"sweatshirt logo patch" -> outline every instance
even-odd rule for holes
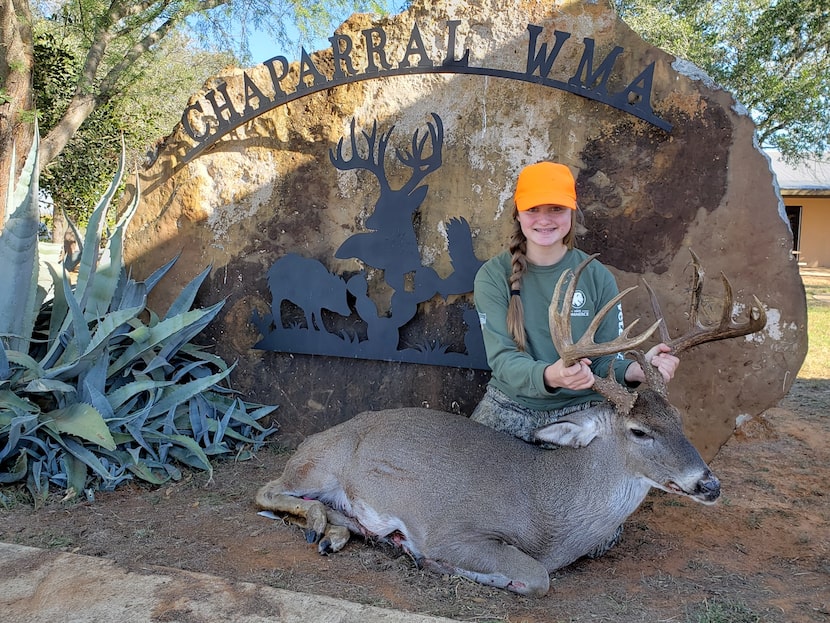
[[[574,293],[572,304],[571,316],[585,317],[590,315],[590,311],[586,309],[582,309],[586,302],[586,297],[584,291],[577,289]]]

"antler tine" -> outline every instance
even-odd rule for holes
[[[350,143],[351,153],[348,158],[343,154],[344,138],[340,138],[335,149],[329,149],[330,162],[339,170],[366,170],[374,173],[382,187],[388,186],[384,171],[384,161],[385,153],[394,125],[386,132],[378,135],[377,120],[374,121],[371,132],[364,130],[360,132],[367,143],[367,156],[361,157],[357,142],[356,121],[353,117],[350,126]],[[377,143],[377,152],[375,148]]]
[[[611,354],[635,348],[648,340],[660,324],[660,319],[641,334],[634,337],[627,337],[639,320],[635,320],[626,327],[618,337],[612,341],[598,344],[594,340],[595,334],[604,319],[623,297],[636,288],[636,286],[629,287],[610,300],[595,316],[586,331],[576,343],[573,342],[570,315],[575,288],[583,269],[599,254],[594,254],[585,259],[574,271],[560,306],[561,291],[565,281],[572,275],[570,270],[565,271],[560,277],[555,287],[549,310],[549,326],[553,342],[564,364],[571,365],[583,357],[589,358]]]
[[[735,322],[732,317],[732,290],[731,285],[727,277],[721,272],[721,277],[724,288],[724,295],[720,321],[715,325],[707,326],[700,322],[697,317],[700,301],[696,301],[694,307],[694,314],[690,313],[690,323],[692,328],[685,334],[667,343],[675,354],[704,343],[743,336],[762,330],[766,325],[766,314],[762,304],[756,296],[752,296],[754,303],[749,309],[746,321],[742,322]]]
[[[749,309],[746,322],[733,321],[733,290],[730,282],[724,273],[720,273],[724,291],[720,317],[716,324],[706,325],[699,320],[699,309],[702,296],[703,282],[705,274],[701,267],[699,257],[691,250],[693,270],[692,289],[689,313],[690,330],[675,339],[670,339],[666,329],[661,329],[662,341],[672,348],[672,353],[677,354],[698,345],[709,342],[743,336],[762,330],[766,325],[766,315],[763,305],[756,296],[752,296],[754,303]],[[656,315],[663,323],[663,317],[657,300],[651,288],[647,286]]]
[[[419,130],[415,131],[412,138],[412,152],[404,152],[396,150],[397,156],[400,162],[413,170],[413,174],[409,181],[402,188],[407,194],[413,191],[425,176],[441,167],[442,161],[443,125],[441,118],[435,113],[431,113],[435,123],[427,122],[429,134],[425,134],[419,139]],[[432,150],[430,156],[424,159],[423,154],[428,137],[431,141]]]

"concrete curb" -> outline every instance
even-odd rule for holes
[[[0,543],[0,618],[5,623],[99,623],[104,620],[119,623],[226,623],[230,621],[242,623],[274,622],[293,623],[452,623],[451,619],[432,617],[368,606],[328,597],[299,593],[243,582],[236,582],[210,575],[162,567],[140,566],[126,568],[106,559]]]

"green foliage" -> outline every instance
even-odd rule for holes
[[[123,90],[94,108],[57,158],[42,170],[41,184],[57,205],[81,226],[85,225],[98,197],[105,191],[115,172],[122,141],[126,143],[128,160],[134,167],[143,159],[147,146],[170,131],[178,120],[190,94],[199,88],[206,77],[228,63],[229,57],[193,50],[188,41],[174,33],[145,57],[135,61],[129,77],[123,78]],[[46,133],[59,125],[74,95],[86,52],[73,29],[65,28],[54,22],[42,21],[36,30],[33,79],[40,126]]]
[[[707,600],[695,607],[693,611],[688,615],[686,620],[690,623],[758,623],[762,620],[760,616],[742,603],[725,600]]]
[[[222,384],[233,369],[222,360],[190,342],[220,312],[222,302],[205,309],[190,309],[208,268],[184,288],[162,319],[146,307],[147,295],[176,261],[171,261],[141,283],[129,278],[122,261],[123,237],[139,198],[121,215],[103,248],[99,246],[108,208],[121,181],[124,165],[123,152],[117,174],[91,215],[82,247],[75,286],[52,269],[55,296],[42,306],[36,321],[26,289],[37,285],[18,280],[12,295],[0,301],[0,484],[25,482],[36,501],[48,494],[50,484],[66,489],[69,495],[112,488],[133,477],[157,484],[180,477],[179,464],[213,472],[210,457],[224,455],[246,458],[274,431],[259,422],[275,408],[247,403]],[[21,229],[7,226],[0,237],[1,274],[31,274],[31,255],[37,262],[36,247],[21,245]],[[37,218],[30,205],[35,203],[37,140],[13,194],[16,209],[10,224],[17,218],[36,230]],[[12,325],[15,316],[26,320]]]
[[[801,278],[805,286],[807,303],[809,346],[808,353],[798,375],[800,379],[830,379],[830,277],[805,275]]]
[[[777,147],[788,159],[821,154],[830,148],[830,31],[830,0],[727,0],[720,2],[705,0],[615,0],[614,4],[622,18],[648,41],[703,68],[717,82],[731,91],[750,113],[757,125],[759,141],[766,147]]]

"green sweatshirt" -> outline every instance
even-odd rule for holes
[[[560,358],[552,343],[548,321],[548,310],[556,283],[563,271],[576,268],[588,255],[575,248],[569,251],[557,265],[542,267],[529,264],[520,285],[527,339],[527,351],[519,351],[507,329],[506,316],[510,296],[509,277],[512,271],[510,253],[506,251],[494,257],[483,265],[475,277],[474,299],[481,323],[488,363],[492,371],[490,384],[524,407],[539,410],[551,410],[604,399],[592,390],[577,391],[561,388],[550,390],[544,385],[543,372],[546,367]],[[597,312],[619,292],[616,281],[608,269],[595,259],[584,270],[578,283],[571,313],[571,322],[574,341],[583,335]],[[598,343],[611,341],[620,335],[623,328],[622,307],[618,304],[603,320],[593,339]],[[631,363],[619,354],[593,358],[591,367],[597,376],[607,376],[609,365],[613,360],[617,381],[624,383],[624,372]]]

